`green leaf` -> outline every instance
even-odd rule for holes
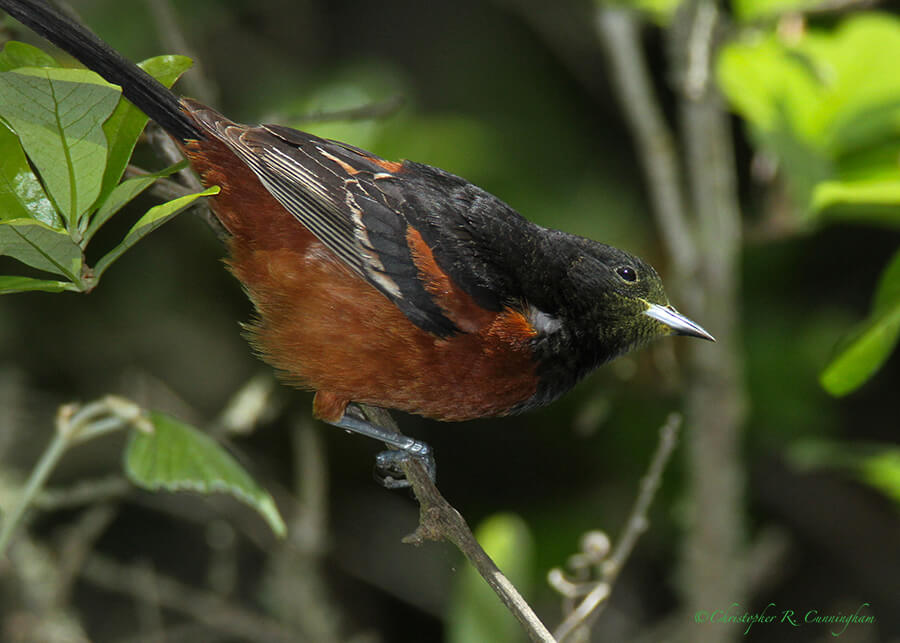
[[[480,575],[468,564],[458,575],[445,621],[446,639],[449,643],[468,643],[474,641],[495,641],[512,642],[526,640],[521,627]],[[525,595],[532,580],[534,547],[531,534],[523,520],[515,514],[497,514],[485,520],[475,531],[476,538],[514,586]]]
[[[187,162],[180,162],[158,172],[139,176],[129,179],[116,186],[100,204],[98,210],[93,214],[89,225],[83,236],[81,246],[85,247],[97,231],[108,219],[160,178],[166,177],[186,167]]]
[[[791,445],[787,453],[789,461],[802,472],[826,468],[848,470],[853,472],[865,483],[900,504],[900,448],[892,444],[868,443],[847,443],[817,438],[799,441]]]
[[[595,0],[595,4],[599,7],[610,6],[619,6],[637,10],[644,13],[649,18],[658,24],[663,25],[669,24],[674,13],[682,0]]]
[[[16,71],[0,73],[0,115],[18,135],[27,154],[38,170],[49,194],[72,230],[99,195],[107,154],[106,140],[101,125],[112,112],[118,100],[120,89],[107,83],[91,71],[71,69],[22,68]]]
[[[756,20],[768,17],[775,17],[782,14],[803,10],[821,4],[821,0],[732,0],[732,5],[735,15],[741,20],[747,21]]]
[[[733,109],[747,121],[756,143],[779,162],[799,212],[809,215],[822,215],[827,208],[829,216],[856,216],[853,210],[872,206],[864,214],[869,221],[890,222],[892,218],[879,203],[864,203],[865,196],[883,200],[886,184],[873,191],[868,182],[900,181],[897,159],[900,152],[900,74],[896,74],[896,61],[900,59],[900,20],[886,14],[867,12],[849,16],[832,29],[811,27],[788,36],[776,31],[764,36],[754,29],[723,47],[717,62],[718,82]],[[781,2],[747,0],[746,5],[785,5]]]
[[[188,195],[179,198],[153,207],[134,225],[126,235],[123,241],[98,261],[94,269],[95,278],[99,278],[105,270],[127,250],[145,236],[185,209],[200,197],[215,195],[219,192],[219,186],[214,186],[202,192]]]
[[[281,538],[286,534],[286,527],[270,494],[261,488],[231,455],[211,438],[192,427],[159,412],[149,414],[155,430],[151,433],[133,431],[125,455],[125,471],[131,482],[143,488],[154,491],[162,489],[169,491],[191,490],[202,494],[227,493],[247,504],[261,514],[275,534]]]
[[[73,285],[67,282],[48,280],[43,280],[25,277],[9,276],[0,276],[0,295],[20,292],[31,291],[60,292],[69,288]]]
[[[864,459],[860,466],[862,480],[891,499],[900,505],[900,449],[893,447],[886,448],[880,453]]]
[[[34,268],[56,274],[64,275],[77,284],[81,283],[82,253],[80,247],[72,241],[68,234],[50,227],[33,219],[15,219],[7,221],[0,221],[0,256],[10,256]]]
[[[815,186],[812,197],[812,210],[826,214],[830,218],[838,218],[856,221],[865,221],[885,225],[900,226],[900,177],[874,179],[824,181]]]
[[[109,156],[102,180],[101,199],[105,198],[115,187],[126,168],[138,139],[149,119],[126,99],[122,98],[113,113],[104,124],[103,129],[109,143]],[[165,55],[152,58],[139,63],[140,67],[168,88],[193,64],[189,57],[175,55]]]
[[[12,41],[8,41],[0,52],[0,72],[4,72],[23,67],[59,67],[57,61],[51,56],[40,49],[22,42]]]
[[[24,218],[33,218],[53,228],[62,229],[63,225],[59,216],[30,167],[18,139],[14,133],[0,125],[0,221]]]
[[[897,251],[888,264],[888,265],[880,277],[873,301],[873,313],[876,315],[881,315],[889,313],[894,308],[900,304],[900,251]]]
[[[900,338],[900,250],[894,256],[881,277],[874,300],[872,313],[867,321],[862,324],[849,335],[835,357],[822,372],[820,379],[822,386],[833,396],[843,396],[857,389],[869,379],[888,358]]]

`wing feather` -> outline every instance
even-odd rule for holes
[[[253,127],[236,124],[205,108],[195,113],[198,122],[225,144],[245,163],[277,201],[354,272],[384,294],[414,323],[428,332],[444,337],[461,332],[422,284],[407,241],[409,223],[401,209],[404,202],[402,192],[387,185],[393,177],[391,169],[399,169],[401,165],[381,160],[357,148],[284,127],[271,125]]]

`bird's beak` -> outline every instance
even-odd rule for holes
[[[648,307],[643,313],[661,322],[673,330],[673,334],[691,336],[700,338],[715,342],[715,338],[700,326],[686,317],[677,312],[672,306],[664,306],[648,303]]]

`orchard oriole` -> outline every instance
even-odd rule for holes
[[[255,306],[259,318],[249,326],[250,341],[261,356],[291,384],[315,391],[314,413],[328,423],[376,437],[395,449],[428,456],[427,446],[366,421],[347,407],[355,402],[451,421],[517,413],[552,402],[597,366],[663,335],[680,334],[713,340],[707,332],[671,307],[656,270],[637,257],[608,245],[531,223],[493,195],[446,171],[410,161],[391,162],[347,144],[276,125],[251,126],[235,123],[200,103],[178,97],[104,43],[96,35],[38,0],[0,0],[0,7],[122,89],[125,96],[173,137],[205,184],[221,186],[210,207],[229,234],[229,265]]]

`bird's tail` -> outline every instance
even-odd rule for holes
[[[101,75],[109,82],[120,86],[125,97],[173,136],[182,141],[203,138],[203,132],[184,110],[178,97],[172,92],[133,63],[129,61],[85,27],[54,9],[43,0],[0,0],[0,7],[20,22],[76,58],[87,67]]]

